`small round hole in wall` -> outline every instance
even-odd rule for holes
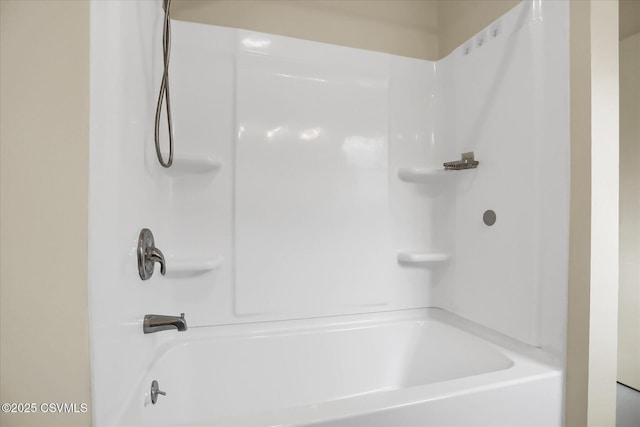
[[[496,220],[496,213],[492,210],[486,210],[483,215],[483,221],[487,226],[491,226],[495,224]]]

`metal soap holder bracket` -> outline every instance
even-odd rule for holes
[[[445,170],[459,170],[476,168],[480,162],[474,159],[474,152],[461,153],[461,159],[456,161],[446,162],[443,165]]]

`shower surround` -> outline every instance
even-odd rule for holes
[[[235,29],[173,21],[170,82],[176,147],[174,165],[166,170],[157,163],[153,142],[153,120],[162,67],[161,35],[163,14],[160,1],[91,2],[91,117],[89,277],[94,425],[477,425],[561,425],[568,254],[569,153],[568,106],[568,3],[533,1],[524,1],[439,62],[431,62]],[[167,274],[142,282],[137,273],[136,246],[140,229],[150,228],[167,260]],[[190,329],[143,335],[142,322],[145,314],[184,314]],[[480,163],[476,169],[445,172],[441,165],[471,151]],[[150,403],[150,385],[154,379],[167,394]],[[482,215],[495,211],[495,225],[485,225]],[[523,405],[535,401],[538,406],[523,414]]]

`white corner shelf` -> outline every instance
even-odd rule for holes
[[[427,266],[437,266],[447,262],[451,258],[450,254],[445,253],[429,252],[406,251],[397,253],[397,259],[399,263],[404,265]]]
[[[173,160],[173,163],[171,167],[163,169],[167,174],[174,177],[178,177],[207,174],[217,172],[222,166],[221,160],[213,156],[191,155],[176,155]]]
[[[403,167],[398,169],[398,176],[402,181],[412,183],[429,183],[451,175],[451,171],[444,170],[443,168],[438,169],[432,168],[410,167]]]
[[[223,259],[221,256],[204,257],[173,257],[171,256],[167,258],[166,271],[166,277],[186,277],[199,275],[217,269],[221,266]]]

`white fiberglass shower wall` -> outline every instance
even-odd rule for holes
[[[94,411],[95,425],[299,425],[317,423],[403,425],[471,424],[481,419],[498,426],[543,422],[560,426],[567,287],[569,155],[568,120],[568,3],[525,1],[441,61],[432,62],[240,30],[173,21],[170,77],[176,154],[174,166],[165,170],[157,162],[153,145],[153,118],[162,69],[160,1],[91,2],[91,118],[89,279]],[[141,228],[150,228],[167,261],[167,274],[143,282],[137,273],[136,246]],[[176,315],[185,313],[189,330],[142,334],[144,314]],[[442,162],[459,159],[463,152],[475,152],[478,169],[444,172]],[[542,418],[525,418],[519,399],[536,399]],[[155,406],[149,402],[150,379],[157,379],[167,392]],[[512,412],[486,413],[493,400],[511,398]],[[482,214],[495,211],[495,225],[485,225]],[[453,414],[463,404],[470,415]]]

